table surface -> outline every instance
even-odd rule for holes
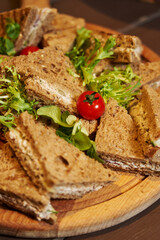
[[[143,43],[158,54],[160,55],[160,1],[158,0],[148,2],[144,0],[71,0],[51,0],[50,2],[51,6],[57,8],[60,13],[64,13],[72,15],[76,17],[83,17],[88,22],[96,24],[119,31],[126,34],[136,35],[140,37]],[[160,240],[160,229],[159,225],[160,221],[160,200],[141,213],[125,222],[111,228],[96,232],[80,236],[64,238],[67,240],[86,240],[84,239],[92,240],[105,239],[114,240],[118,239],[129,240]],[[0,3],[0,12],[19,7],[21,2],[17,0],[12,1],[6,0]],[[0,239],[16,239],[12,237],[0,236]],[[42,0],[38,2],[43,2]]]

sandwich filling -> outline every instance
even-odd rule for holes
[[[14,197],[4,194],[5,193],[0,193],[0,200],[6,204],[7,204],[11,206],[16,206],[17,208],[18,209],[22,211],[36,216],[37,220],[41,221],[43,219],[47,220],[50,219],[51,215],[51,213],[55,211],[52,206],[50,202],[43,208],[37,204],[35,205],[31,202],[29,202],[25,200],[18,197]]]

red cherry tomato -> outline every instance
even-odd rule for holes
[[[29,46],[25,48],[20,52],[20,55],[27,55],[31,53],[39,50],[39,48],[35,46]]]
[[[78,111],[82,117],[88,120],[93,120],[97,119],[104,113],[105,109],[105,103],[102,97],[99,93],[92,91],[87,91],[83,93],[79,96],[77,103],[77,107]]]

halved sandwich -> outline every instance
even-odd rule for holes
[[[18,53],[24,48],[27,46],[34,45],[38,45],[38,44],[42,38],[43,34],[47,32],[48,31],[53,29],[52,22],[57,12],[57,10],[53,8],[54,9],[48,8],[41,8],[43,9],[36,7],[25,7],[27,8],[22,8],[16,9],[6,12],[0,13],[0,26],[2,26],[0,29],[0,36],[3,37],[6,35],[6,31],[5,27],[7,22],[7,18],[12,20],[20,25],[20,33],[18,37],[14,42],[14,45],[16,53]]]
[[[153,161],[153,159],[144,156],[142,147],[138,139],[138,133],[135,122],[133,121],[132,117],[128,114],[127,110],[120,106],[118,104],[115,99],[110,99],[106,105],[106,110],[104,114],[101,118],[95,140],[98,154],[105,162],[104,166],[110,167],[117,170],[138,173],[149,175],[155,175],[160,176],[160,163]]]
[[[32,216],[36,217],[37,220],[46,220],[52,223],[56,220],[55,210],[53,208],[51,204],[49,195],[43,190],[39,191],[39,189],[35,187],[19,163],[8,143],[0,143],[0,197],[0,201],[4,203],[13,208]]]
[[[5,135],[10,145],[13,149],[21,164],[36,186],[41,187],[50,192],[51,198],[60,198],[73,199],[78,198],[89,192],[100,189],[108,183],[116,179],[116,174],[110,170],[103,167],[103,165],[94,159],[90,158],[77,148],[63,139],[56,135],[54,127],[44,125],[43,123],[34,119],[31,115],[24,111],[16,121],[17,127],[11,130]]]
[[[52,46],[52,47],[57,46],[61,48],[64,52],[66,52],[70,51],[73,46],[77,34],[77,30],[85,26],[85,20],[82,18],[78,18],[65,14],[63,14],[57,13],[52,23],[53,25],[53,30],[43,35],[43,39],[42,41],[43,47]]]
[[[101,42],[102,46],[104,45],[107,39],[111,36],[113,36],[116,40],[116,44],[114,48],[114,58],[111,59],[112,62],[129,63],[135,62],[139,62],[141,59],[142,50],[143,50],[142,44],[140,39],[136,36],[120,34],[114,34],[106,33],[102,31],[93,31],[92,33],[92,37],[96,38]],[[103,60],[104,63],[108,61],[107,60]]]
[[[62,110],[67,110],[72,113],[77,113],[77,109],[76,104],[78,98],[81,93],[85,91],[86,88],[82,85],[82,80],[77,77],[75,70],[71,62],[68,57],[64,54],[62,50],[56,47],[47,47],[42,49],[27,56],[19,56],[15,57],[8,61],[1,64],[1,75],[5,74],[7,79],[7,73],[6,66],[15,67],[16,71],[21,77],[21,79],[24,83],[28,98],[31,100],[36,99],[39,103],[39,105],[46,105],[55,104],[61,107]]]
[[[160,97],[158,93],[150,86],[146,85],[142,88],[140,98],[132,103],[131,104],[129,111],[138,129],[139,134],[138,135],[139,141],[142,147],[145,156],[148,157],[152,157],[154,162],[159,162],[160,156],[159,158],[160,148]]]

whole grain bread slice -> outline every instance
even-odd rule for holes
[[[150,157],[154,157],[159,149],[160,149],[160,97],[158,93],[150,86],[148,85],[144,85],[141,91],[140,99],[137,100],[132,103],[131,104],[129,111],[137,126],[139,133],[139,140],[142,146],[143,150],[145,156]]]
[[[57,46],[61,48],[65,53],[69,51],[70,51],[73,46],[77,34],[77,30],[85,26],[85,20],[82,18],[78,18],[65,14],[57,13],[52,23],[53,25],[53,31],[51,31],[43,35],[42,43],[43,47],[52,46],[52,47]]]
[[[73,66],[68,57],[64,54],[62,50],[56,47],[47,47],[31,54],[27,56],[18,56],[13,58],[6,63],[2,63],[1,66],[2,71],[0,72],[7,74],[5,67],[8,66],[14,66],[17,72],[21,77],[21,81],[24,81],[27,94],[30,100],[35,99],[39,101],[39,105],[46,105],[55,104],[61,107],[62,110],[67,110],[73,113],[77,113],[78,115],[76,104],[78,98],[81,93],[85,91],[86,88],[82,85],[82,81],[77,77],[72,76],[70,73],[71,70],[75,74],[75,70]]]
[[[56,215],[52,214],[53,208],[51,205],[49,194],[41,189],[41,191],[35,187],[19,163],[10,147],[8,143],[4,143],[0,142],[0,157],[1,155],[0,162],[0,201],[15,209],[35,217],[39,220],[43,219],[53,223],[56,219]]]
[[[9,131],[6,136],[9,143],[24,168],[35,184],[36,185],[45,189],[50,192],[53,198],[77,198],[88,192],[99,189],[108,183],[115,180],[115,173],[108,169],[105,169],[102,164],[86,155],[78,149],[61,138],[57,136],[53,127],[44,125],[42,122],[34,120],[32,116],[26,112],[23,112],[17,120],[17,128]]]
[[[75,31],[85,26],[85,19],[81,18],[79,18],[66,14],[61,13],[57,13],[55,17],[52,22],[53,27],[53,31],[71,30],[74,30]]]
[[[97,151],[102,159],[105,161],[105,166],[109,166],[109,167],[123,171],[139,173],[145,174],[158,175],[160,174],[160,163],[156,163],[150,158],[145,158],[142,149],[141,145],[138,140],[138,132],[135,124],[132,118],[124,108],[119,106],[115,99],[110,99],[106,105],[106,109],[104,114],[101,118],[99,127],[97,132],[95,141],[96,143]]]

